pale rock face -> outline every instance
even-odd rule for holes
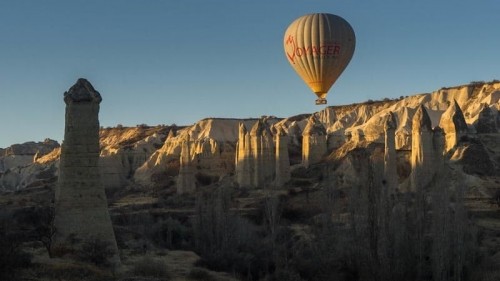
[[[398,120],[398,126],[395,132],[395,145],[396,149],[401,150],[411,150],[412,122],[412,118],[415,111],[413,108],[404,107],[401,111]]]
[[[191,147],[191,157],[196,164],[196,170],[205,175],[216,177],[221,177],[234,171],[235,147],[229,142],[217,141],[211,138],[207,138],[195,141]]]
[[[391,112],[386,115],[386,119],[384,128],[385,136],[384,162],[384,178],[387,188],[389,194],[393,194],[398,187],[397,161],[396,149],[395,142],[395,131],[397,127],[395,116]]]
[[[461,109],[457,102],[453,101],[445,112],[442,114],[439,126],[443,129],[445,136],[445,152],[449,151],[454,148],[455,148],[461,138],[467,134],[467,125]]]
[[[240,123],[239,128],[239,134],[236,151],[236,158],[235,169],[236,179],[237,183],[241,186],[251,186],[251,167],[252,159],[251,161],[250,139],[248,133],[244,123]]]
[[[425,106],[432,127],[439,125],[451,103],[455,102],[462,111],[469,133],[491,132],[495,126],[497,132],[500,121],[500,83],[487,83],[483,85],[469,85],[441,89],[430,94],[421,94],[399,99],[342,106],[331,106],[312,114],[302,114],[283,119],[267,118],[266,123],[273,126],[273,132],[284,131],[289,140],[290,160],[294,163],[301,163],[300,152],[305,139],[305,147],[312,153],[322,155],[321,150],[310,150],[310,143],[323,139],[303,138],[310,116],[314,116],[326,129],[326,142],[328,151],[340,149],[346,144],[357,146],[373,143],[385,144],[385,116],[391,111],[397,123],[395,130],[395,148],[399,153],[409,154],[412,147],[412,122],[416,111],[421,105]],[[165,131],[146,140],[146,136],[135,136],[131,142],[121,140],[134,136],[138,130],[128,129],[121,134],[115,132],[112,134],[101,129],[101,164],[105,186],[112,187],[127,185],[131,180],[138,184],[146,186],[152,184],[152,178],[162,181],[163,177],[153,177],[165,172],[170,178],[178,175],[182,141],[187,136],[191,137],[190,155],[196,166],[201,168],[195,172],[209,175],[213,178],[235,172],[239,177],[242,166],[235,166],[246,153],[249,160],[255,152],[250,145],[252,140],[248,131],[243,138],[239,136],[239,126],[241,122],[249,130],[258,119],[206,118],[193,125],[176,129],[177,135],[172,134],[164,140]],[[60,153],[56,150],[44,156],[42,152],[35,154],[13,154],[6,156],[6,149],[0,149],[0,184],[5,183],[1,188],[13,190],[27,186],[42,184],[34,177],[28,175],[28,171],[38,172],[56,163]],[[79,93],[75,95],[77,100],[81,99],[85,100],[100,99],[100,95],[85,97]],[[250,185],[255,179],[252,174],[252,179],[240,180]],[[243,145],[236,148],[237,140],[242,140]],[[260,148],[270,149],[268,144]],[[270,143],[264,139],[261,144]]]
[[[352,140],[365,140],[371,142],[384,143],[383,117],[390,111],[395,115],[398,125],[396,132],[396,150],[411,150],[412,120],[417,108],[421,105],[425,106],[433,127],[438,126],[442,115],[455,100],[463,113],[466,123],[470,126],[477,121],[480,111],[484,108],[481,104],[485,104],[498,113],[500,96],[500,83],[488,83],[483,85],[475,86],[468,85],[442,89],[429,94],[421,94],[412,96],[396,101],[377,102],[369,104],[359,104],[347,106],[330,107],[316,114],[326,127],[328,134],[336,133],[342,134],[346,137],[350,136]]]
[[[180,165],[179,174],[177,180],[177,194],[185,194],[194,193],[196,189],[196,182],[194,174],[194,169],[191,156],[190,149],[189,137],[188,139],[182,142],[182,145],[180,159]]]
[[[55,215],[54,224],[57,230],[54,246],[61,245],[72,248],[77,248],[81,245],[68,244],[68,239],[72,237],[84,241],[91,239],[99,239],[108,243],[114,254],[112,261],[117,266],[120,262],[117,246],[108,210],[106,196],[102,182],[99,167],[99,122],[98,118],[99,104],[102,100],[100,95],[86,79],[80,79],[64,95],[64,100],[66,104],[66,117],[64,142],[61,148],[61,153],[58,182],[55,194]]]
[[[182,140],[189,136],[192,142],[191,151],[191,156],[197,163],[197,172],[207,175],[221,177],[235,171],[235,159],[236,151],[235,146],[238,136],[239,124],[242,123],[247,127],[253,125],[257,119],[235,119],[213,118],[208,118],[202,120],[191,126],[178,130],[176,136],[167,137],[164,144],[160,149],[153,153],[149,159],[140,167],[135,171],[134,180],[138,183],[146,186],[152,183],[151,179],[154,174],[161,173],[167,169],[167,165],[173,161],[178,161],[181,151]],[[272,117],[265,120],[270,124],[274,124],[280,120]]]
[[[412,139],[411,162],[412,173],[411,174],[411,191],[417,191],[423,189],[431,181],[433,174],[432,164],[435,159],[434,154],[433,134],[431,121],[426,109],[422,104],[414,115],[412,125]]]
[[[322,123],[324,124],[326,128],[328,128],[334,125],[337,120],[337,117],[335,113],[335,109],[332,107],[326,107],[326,108],[320,111],[315,114],[317,119]]]
[[[147,186],[151,184],[153,175],[159,173],[163,172],[167,168],[168,163],[180,158],[180,155],[182,146],[182,138],[176,136],[175,132],[172,130],[170,130],[168,135],[161,148],[157,150],[139,167],[135,171],[133,179],[137,183]]]
[[[0,156],[0,190],[19,190],[29,186],[42,184],[44,183],[37,178],[37,171],[42,171],[47,168],[34,164],[38,162],[38,159],[46,157],[46,155],[51,154],[51,151],[59,149],[59,145],[55,140],[47,139],[42,142],[28,142],[21,144],[15,144],[5,149],[2,149]]]
[[[136,169],[143,165],[162,143],[163,136],[157,133],[126,146],[116,146],[116,142],[133,138],[133,136],[139,134],[141,128],[135,128],[131,129],[124,129],[122,134],[118,133],[110,134],[108,138],[106,135],[101,135],[101,143],[100,160],[99,162],[104,186],[107,188],[117,188],[129,184],[130,180]],[[109,140],[117,137],[116,141]]]
[[[308,120],[308,122],[302,133],[302,163],[305,167],[309,167],[312,164],[318,163],[325,155],[327,151],[327,146],[326,131],[323,125],[313,116]]]
[[[263,184],[271,181],[275,171],[274,147],[273,138],[268,125],[262,120],[258,120],[252,128],[250,132],[251,158],[253,161],[253,176],[252,185],[257,188]]]
[[[293,123],[292,121],[288,129],[288,132],[284,131],[286,132],[290,139],[290,143],[291,143],[297,146],[302,146],[301,135],[302,130],[300,128],[300,123],[295,121]]]
[[[11,168],[25,166],[30,164],[34,162],[38,158],[43,156],[49,153],[53,150],[59,147],[59,143],[56,141],[50,139],[46,139],[42,142],[28,142],[21,144],[15,144],[7,148],[3,149],[0,155],[0,172],[5,172]]]
[[[285,135],[284,131],[277,132],[275,137],[276,149],[276,153],[275,160],[276,158],[275,185],[281,187],[291,179],[290,163],[289,159],[288,150],[288,146],[289,138]]]
[[[273,138],[269,126],[264,120],[260,119],[252,127],[251,131],[245,133],[246,129],[245,125],[240,125],[239,134],[241,139],[238,142],[237,150],[238,150],[236,169],[236,178],[239,185],[242,186],[261,187],[263,185],[272,181],[275,173],[275,150]]]

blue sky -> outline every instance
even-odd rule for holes
[[[62,141],[64,125],[64,110],[63,93],[80,77],[88,78],[103,97],[100,116],[102,126],[149,124],[169,124],[188,125],[206,117],[229,117],[242,118],[272,115],[283,117],[320,110],[314,103],[315,97],[288,64],[283,51],[283,34],[288,25],[299,16],[315,12],[327,12],[342,16],[353,26],[357,39],[356,51],[350,64],[330,91],[328,98],[329,105],[348,104],[373,99],[391,98],[436,90],[443,86],[452,86],[479,80],[500,79],[500,1],[496,0],[203,0],[73,0],[69,1],[57,0],[1,0],[0,6],[0,120],[2,127],[0,134],[0,147],[27,141],[40,141],[47,137]]]

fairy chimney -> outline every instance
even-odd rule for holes
[[[395,132],[397,127],[395,115],[390,111],[386,116],[386,120],[384,126],[385,135],[384,170],[384,177],[385,183],[390,194],[394,193],[397,188],[398,184],[397,163],[397,158],[395,146]]]
[[[327,152],[327,146],[326,131],[323,125],[312,115],[308,120],[308,122],[302,133],[303,138],[302,141],[302,163],[306,168],[313,164],[318,163]]]
[[[443,129],[445,140],[445,151],[447,152],[456,147],[460,139],[467,134],[467,125],[463,113],[458,104],[455,100],[453,100],[447,110],[443,113],[441,117],[439,126]]]
[[[177,180],[177,194],[187,194],[195,192],[196,188],[195,178],[194,174],[194,170],[190,153],[190,140],[188,135],[187,140],[182,141],[181,147],[180,160],[179,174]]]
[[[276,162],[275,167],[275,184],[278,188],[282,186],[291,179],[290,163],[289,159],[288,150],[288,146],[289,138],[285,133],[283,129],[279,129],[276,133],[275,139],[276,147],[276,153],[275,158]]]
[[[434,160],[433,132],[430,118],[424,106],[420,105],[414,115],[412,122],[412,134],[411,165],[412,170],[411,175],[411,191],[417,191],[426,186],[430,181],[432,177],[432,164]]]
[[[115,266],[120,264],[119,254],[110,216],[108,210],[108,204],[99,168],[99,123],[98,114],[102,97],[87,80],[80,78],[64,95],[64,100],[66,104],[64,141],[61,147],[58,181],[55,192],[55,214],[54,223],[56,230],[53,246],[58,246],[81,250],[82,243],[99,240],[109,245],[109,249],[114,253],[110,261]]]

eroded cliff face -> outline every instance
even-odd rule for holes
[[[236,163],[251,155],[253,163],[267,163],[268,169],[253,168],[259,175],[265,173],[265,177],[246,176],[246,182],[258,182],[264,184],[277,180],[283,185],[282,179],[276,179],[276,166],[287,166],[285,162],[277,163],[276,146],[280,148],[280,159],[285,159],[283,138],[287,142],[288,162],[293,170],[294,165],[303,163],[304,153],[314,158],[309,164],[344,159],[351,151],[373,147],[383,147],[388,137],[391,142],[386,148],[391,150],[390,155],[386,155],[390,168],[387,173],[394,174],[394,166],[396,162],[399,185],[409,177],[411,169],[412,140],[414,136],[413,119],[420,106],[426,110],[432,130],[439,125],[443,130],[442,135],[447,156],[468,155],[463,143],[468,139],[480,139],[474,146],[481,145],[484,136],[498,133],[500,118],[500,83],[475,84],[441,89],[429,94],[419,94],[400,99],[370,102],[343,106],[332,106],[311,114],[303,114],[282,119],[273,117],[262,118],[270,128],[252,140],[251,131],[259,119],[206,118],[190,126],[179,127],[168,126],[100,129],[101,154],[101,170],[106,187],[118,187],[130,184],[145,186],[171,186],[178,178],[183,140],[190,138],[189,153],[197,186],[213,183],[224,177],[239,174],[238,169],[246,169],[244,164],[238,168]],[[53,148],[37,155],[10,153],[7,158],[6,151],[20,151],[15,149],[3,149],[0,158],[0,183],[3,189],[13,190],[36,184],[39,173],[56,175],[59,150]],[[309,120],[315,120],[316,126],[324,127],[324,132],[314,134],[307,128]],[[492,171],[496,170],[497,161],[494,155],[489,155]],[[390,113],[393,121],[387,128],[387,117]],[[240,123],[245,127],[244,138],[241,137]],[[321,138],[320,150],[310,144],[319,144],[317,138]],[[239,141],[246,145],[238,146]],[[275,144],[280,138],[280,145]],[[278,131],[281,137],[277,138]]]
[[[103,183],[106,188],[113,187],[119,187],[129,184],[136,169],[144,163],[154,151],[161,147],[169,128],[164,126],[150,127],[143,126],[133,127],[121,127],[100,129],[100,157],[99,162]],[[58,175],[59,159],[61,151],[57,141],[47,140],[40,143],[27,143],[19,145],[13,145],[14,149],[4,149],[9,153],[0,158],[0,162],[4,170],[0,171],[0,189],[7,191],[17,190],[32,186],[42,186],[55,181]]]
[[[165,139],[168,127],[153,127],[139,126],[134,128],[118,128],[102,129],[100,132],[100,141],[101,149],[99,162],[101,169],[103,184],[108,188],[120,187],[129,184],[136,170],[146,162],[156,150],[161,147]]]
[[[43,164],[44,159],[48,159],[52,156],[52,151],[59,151],[60,146],[58,142],[50,139],[47,139],[42,142],[28,142],[21,144],[15,144],[7,148],[0,151],[0,190],[18,190],[29,186],[34,183],[43,184],[53,182],[53,175],[57,170],[57,166],[50,161],[47,165]]]
[[[453,101],[448,108],[441,117],[439,126],[443,129],[445,136],[445,150],[449,151],[456,147],[462,137],[466,136],[468,131],[467,124],[461,109],[457,102]]]

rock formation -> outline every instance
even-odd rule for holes
[[[190,149],[190,142],[188,137],[187,140],[183,141],[181,150],[180,159],[180,163],[179,174],[177,180],[177,193],[180,194],[192,193],[196,190],[196,186],[194,173],[194,169],[191,156]]]
[[[203,175],[215,178],[219,178],[230,173],[234,172],[235,147],[228,142],[218,141],[212,138],[205,138],[193,142],[193,146],[191,148],[191,156],[196,163],[196,167],[197,173]]]
[[[154,152],[163,142],[165,135],[161,133],[159,129],[149,129],[141,127],[130,128],[104,129],[101,132],[100,168],[103,182],[105,188],[118,188],[129,184],[135,172]],[[119,138],[123,144],[109,143],[114,138]],[[158,131],[150,135],[145,135],[147,130]],[[143,138],[136,141],[141,135]]]
[[[49,153],[60,146],[56,140],[46,139],[42,142],[27,142],[20,144],[14,144],[6,148],[1,150],[0,157],[0,174],[14,167],[25,166],[30,164],[34,162],[39,158]]]
[[[483,109],[480,111],[479,116],[477,122],[475,126],[477,133],[481,134],[490,133],[497,133],[498,131],[498,125],[499,127],[498,121],[500,117],[500,114],[494,114],[494,112],[489,106],[485,105],[483,105]]]
[[[432,164],[434,160],[433,132],[430,118],[425,107],[420,105],[414,115],[412,125],[412,138],[411,161],[411,169],[412,169],[410,181],[412,191],[417,191],[422,189],[429,183],[432,178],[433,173]]]
[[[370,102],[341,106],[330,106],[316,113],[295,115],[284,119],[271,117],[266,119],[266,123],[284,131],[288,139],[289,158],[291,166],[302,163],[302,153],[322,154],[323,148],[306,150],[312,145],[308,142],[302,152],[303,133],[311,130],[307,128],[310,116],[314,116],[327,130],[327,151],[348,151],[347,146],[354,148],[369,145],[373,143],[384,144],[386,115],[391,111],[397,122],[395,148],[398,152],[398,171],[401,183],[409,177],[412,140],[412,123],[414,114],[421,105],[425,106],[432,127],[439,125],[441,120],[452,119],[443,117],[448,109],[456,104],[461,110],[470,132],[478,131],[477,137],[484,143],[486,137],[492,145],[498,142],[495,136],[489,136],[498,132],[500,121],[500,83],[492,82],[481,85],[478,84],[444,88],[428,94],[421,94],[389,100]],[[249,130],[258,119],[206,118],[189,126],[175,127],[172,132],[176,132],[165,139],[169,129],[165,126],[128,128],[119,127],[101,129],[101,163],[104,185],[117,188],[131,184],[143,186],[169,187],[179,172],[179,160],[183,141],[187,135],[191,136],[190,154],[196,168],[197,184],[201,186],[200,175],[206,175],[211,183],[227,175],[236,174],[235,180],[251,187],[255,179],[253,173],[255,163],[249,133],[245,141],[239,137],[239,126],[241,122]],[[33,150],[27,154],[17,146],[12,149],[0,149],[0,190],[14,190],[28,187],[50,185],[49,179],[54,180],[57,176],[57,169],[59,154],[58,150],[42,156],[45,152]],[[243,163],[235,168],[244,157],[248,168]],[[459,157],[470,154],[461,152],[455,154]],[[242,144],[236,150],[236,142],[240,139]],[[491,157],[492,161],[496,161],[497,157]],[[497,150],[488,148],[487,152]],[[312,138],[306,137],[305,143]],[[455,128],[454,122],[448,122]],[[347,142],[349,135],[352,141]],[[249,150],[243,154],[244,148]]]
[[[10,191],[22,189],[31,186],[41,186],[45,185],[53,180],[55,176],[54,174],[56,170],[55,165],[51,164],[47,165],[40,165],[41,160],[47,158],[46,156],[59,149],[59,142],[50,139],[46,139],[42,142],[28,142],[20,144],[15,144],[9,147],[0,150],[0,190]]]
[[[433,128],[433,140],[434,156],[434,160],[432,164],[434,167],[435,173],[439,172],[444,166],[444,160],[445,160],[444,156],[446,143],[444,135],[444,132],[442,128],[438,126],[437,126]]]
[[[312,164],[318,163],[327,152],[327,148],[326,131],[323,125],[312,115],[309,119],[307,124],[302,133],[303,138],[302,141],[302,163],[305,167],[309,167]]]
[[[442,114],[439,125],[443,129],[445,136],[445,148],[446,152],[456,147],[460,139],[467,134],[467,125],[463,113],[458,104],[455,100],[450,103],[450,105],[447,110]]]
[[[289,139],[283,130],[278,130],[275,135],[275,147],[276,153],[275,158],[276,162],[275,167],[276,171],[275,172],[275,184],[278,188],[282,186],[291,179],[290,162],[288,152],[288,145]]]
[[[275,154],[273,137],[269,127],[264,120],[259,119],[253,126],[250,132],[246,132],[244,125],[240,125],[239,136],[240,138],[237,145],[236,168],[236,180],[240,186],[246,186],[259,187],[272,181],[275,173]]]
[[[389,194],[393,194],[398,186],[397,162],[397,158],[395,146],[395,131],[397,127],[395,116],[391,112],[386,116],[386,120],[384,128],[385,136],[384,164],[384,178],[387,189]]]
[[[252,167],[253,173],[252,186],[257,187],[261,186],[262,184],[270,182],[274,176],[275,166],[273,137],[268,126],[263,119],[259,119],[252,128],[250,132],[250,140],[251,152],[253,163]]]
[[[245,123],[240,123],[239,128],[239,134],[237,146],[236,151],[236,162],[235,166],[236,182],[241,186],[250,186],[252,183],[252,176],[251,167],[253,162],[251,153],[250,144],[250,137],[244,124]]]
[[[112,261],[115,266],[119,264],[118,250],[108,209],[106,196],[99,169],[99,124],[98,115],[101,96],[86,79],[79,79],[64,95],[64,100],[66,104],[66,111],[64,140],[61,149],[59,176],[55,194],[55,215],[54,224],[57,230],[55,238],[54,247],[80,248],[80,244],[98,239],[108,244],[114,254]]]

